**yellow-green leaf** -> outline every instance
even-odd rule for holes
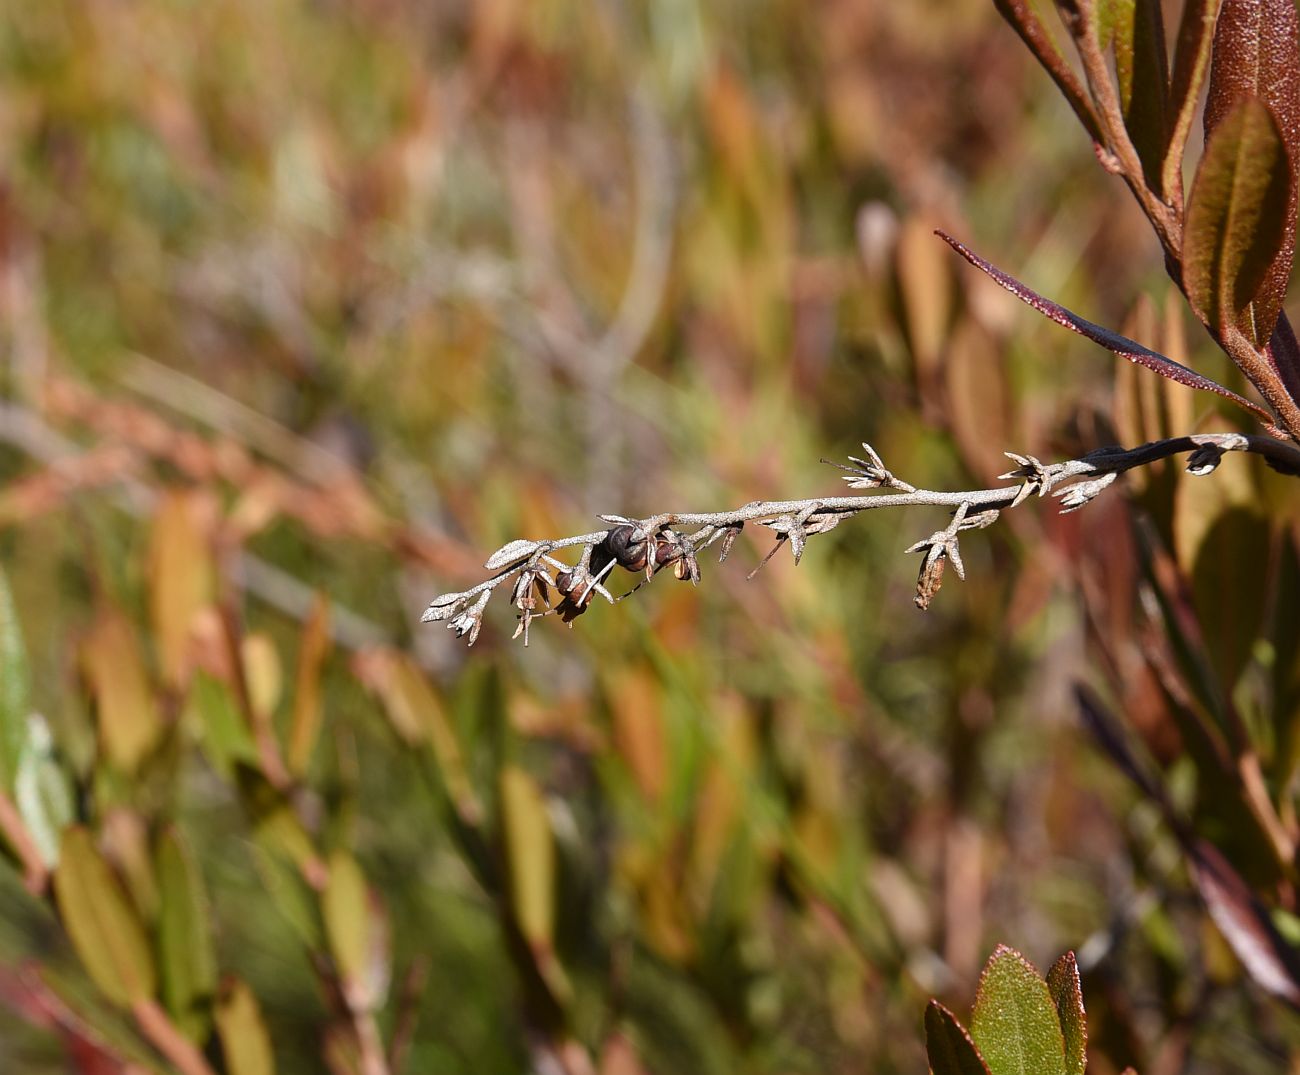
[[[525,938],[538,951],[549,951],[552,941],[555,905],[555,848],[549,819],[541,790],[526,771],[514,766],[503,768],[500,778],[501,807],[510,882],[511,901],[516,919]]]
[[[345,997],[353,1010],[371,1010],[378,1006],[387,987],[390,959],[382,911],[369,889],[360,866],[349,853],[337,849],[328,861],[329,877],[321,902],[327,938],[341,978]]]
[[[188,844],[177,830],[173,828],[165,832],[157,848],[156,867],[160,897],[158,920],[158,945],[164,1003],[176,1024],[193,1040],[200,1043],[207,1037],[211,1002],[216,992],[216,961],[213,949],[208,907],[200,872]]]
[[[264,634],[250,634],[243,638],[240,646],[241,660],[249,694],[249,702],[258,721],[269,722],[280,700],[283,686],[283,675],[279,655],[272,640]]]
[[[304,627],[299,650],[296,672],[292,719],[288,742],[288,767],[293,774],[300,776],[306,772],[320,731],[322,717],[321,680],[323,666],[330,649],[328,601],[322,596],[317,599]]]
[[[111,1002],[124,1007],[153,996],[156,985],[156,971],[143,928],[119,884],[97,849],[89,832],[76,825],[65,831],[60,850],[60,861],[54,873],[54,890],[59,910],[74,947],[92,980]]]
[[[133,773],[155,744],[162,730],[161,720],[149,682],[137,637],[130,623],[116,610],[106,609],[101,612],[84,643],[82,657],[85,674],[96,703],[99,732],[104,751],[112,762],[128,774]]]
[[[1209,135],[1205,153],[1197,172],[1188,203],[1184,244],[1184,287],[1192,303],[1221,338],[1234,325],[1259,347],[1268,343],[1278,313],[1274,307],[1253,309],[1270,268],[1283,245],[1290,192],[1290,167],[1279,126],[1269,108],[1256,98],[1246,97],[1234,103]]]
[[[226,1069],[230,1075],[274,1075],[275,1069],[274,1055],[271,1038],[256,998],[249,987],[242,981],[233,981],[225,991],[216,1008],[215,1017]]]
[[[985,967],[981,977],[972,1016],[970,1035],[993,1075],[1065,1075],[1065,1043],[1056,1008],[1046,982],[1023,956],[1008,947],[999,945]]]

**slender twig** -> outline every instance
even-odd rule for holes
[[[492,575],[466,590],[435,597],[422,616],[422,622],[446,621],[458,636],[478,637],[485,607],[497,588],[514,578],[511,600],[518,610],[526,642],[528,621],[555,612],[568,622],[584,611],[594,592],[613,604],[617,600],[601,582],[615,563],[648,578],[668,566],[678,578],[699,581],[697,553],[721,540],[723,561],[746,522],[766,527],[776,535],[776,548],[789,544],[797,564],[809,537],[828,532],[845,519],[873,509],[929,506],[954,508],[953,522],[907,550],[924,554],[916,601],[923,609],[938,589],[946,560],[964,577],[958,545],[959,532],[991,525],[1002,510],[1016,507],[1031,495],[1056,495],[1064,513],[1082,508],[1126,471],[1189,452],[1187,470],[1194,475],[1210,474],[1226,452],[1239,451],[1261,455],[1277,470],[1300,477],[1300,447],[1267,436],[1232,433],[1204,433],[1163,439],[1132,448],[1104,447],[1073,460],[1045,465],[1033,457],[1006,453],[1018,466],[1002,477],[1018,484],[963,491],[919,489],[893,476],[867,444],[867,460],[851,457],[845,478],[851,488],[882,490],[872,494],[754,502],[726,511],[658,513],[640,520],[603,514],[607,529],[545,540],[514,539],[493,554],[484,566]],[[558,550],[581,547],[579,562],[570,568],[550,554]],[[549,606],[552,588],[564,598],[558,605],[538,612],[538,597]]]

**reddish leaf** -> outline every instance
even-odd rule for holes
[[[1245,98],[1256,97],[1270,108],[1280,133],[1288,169],[1279,169],[1279,180],[1285,180],[1285,208],[1280,228],[1280,245],[1265,272],[1256,297],[1257,344],[1267,342],[1286,293],[1292,267],[1297,206],[1295,168],[1300,155],[1300,30],[1294,0],[1224,0],[1215,32],[1212,63],[1204,121],[1207,145],[1213,132],[1223,124],[1235,105]]]
[[[1236,326],[1258,346],[1268,343],[1281,305],[1282,290],[1270,290],[1278,259],[1285,255],[1285,271],[1289,275],[1291,251],[1283,247],[1294,186],[1280,129],[1270,109],[1257,98],[1249,97],[1236,101],[1211,132],[1188,199],[1183,250],[1183,286],[1191,304],[1222,340],[1230,326]]]
[[[1054,81],[1095,143],[1102,145],[1105,141],[1090,98],[1077,77],[1055,45],[1049,33],[1033,11],[1028,0],[995,0],[995,6],[1002,16],[1016,31]]]
[[[1024,302],[1051,320],[1099,344],[1119,356],[1187,386],[1216,393],[1249,410],[1266,422],[1272,424],[1272,417],[1266,410],[1216,382],[1120,334],[1088,321],[1039,294],[977,255],[956,239],[941,231],[935,232],[968,261]]]
[[[1256,898],[1247,884],[1216,848],[1204,841],[1196,840],[1185,849],[1193,877],[1211,917],[1253,980],[1264,989],[1295,1007],[1300,1008],[1300,961],[1295,950],[1288,946],[1271,922],[1266,909]]]
[[[936,1000],[931,1000],[925,1014],[926,1046],[929,1063],[933,1075],[989,1075],[989,1068],[982,1058],[970,1035],[951,1012]]]
[[[1067,1075],[1084,1075],[1086,1066],[1086,1050],[1088,1038],[1087,1025],[1078,966],[1073,952],[1066,952],[1051,968],[1047,976],[1048,987],[1056,1006],[1064,1038]]]

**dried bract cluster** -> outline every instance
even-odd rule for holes
[[[1290,473],[1300,472],[1300,448],[1271,437],[1219,432],[1172,438],[1131,448],[1101,447],[1077,460],[1047,464],[1030,455],[1006,453],[1016,467],[1000,477],[1015,484],[956,492],[921,489],[893,476],[873,449],[864,443],[865,458],[849,456],[849,464],[832,464],[847,472],[844,479],[853,490],[875,490],[865,495],[820,497],[791,501],[760,501],[729,511],[706,513],[665,513],[641,519],[602,514],[608,529],[551,540],[516,539],[499,548],[484,564],[492,576],[465,591],[440,595],[425,609],[422,622],[446,621],[449,628],[473,645],[482,627],[484,610],[496,589],[513,579],[510,599],[519,619],[515,635],[528,643],[531,620],[554,614],[569,626],[600,596],[613,605],[667,568],[677,580],[700,583],[699,553],[718,543],[720,563],[726,560],[746,522],[765,527],[777,538],[750,577],[787,544],[797,565],[810,538],[828,532],[851,516],[867,510],[916,505],[946,507],[953,513],[949,524],[906,550],[923,554],[914,602],[924,611],[938,593],[949,561],[960,579],[966,577],[957,536],[962,532],[991,526],[1003,512],[1034,496],[1057,496],[1063,513],[1079,510],[1112,485],[1121,473],[1181,453],[1189,453],[1187,469],[1193,475],[1209,475],[1228,451],[1261,454],[1272,467]],[[616,597],[607,586],[616,568],[641,577],[630,589]],[[577,561],[570,566],[552,554],[571,547],[579,550]]]

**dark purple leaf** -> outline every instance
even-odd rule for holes
[[[931,1000],[925,1013],[926,1045],[929,1064],[933,1075],[990,1075],[989,1070],[969,1034],[952,1013],[936,1000]]]
[[[1300,345],[1287,315],[1283,311],[1275,325],[1267,353],[1272,364],[1291,398],[1300,402]]]
[[[1259,347],[1268,343],[1279,313],[1282,293],[1270,291],[1270,279],[1284,246],[1293,187],[1287,155],[1278,124],[1267,105],[1254,96],[1238,99],[1211,132],[1188,199],[1184,231],[1182,284],[1191,304],[1222,341],[1232,325],[1238,328]],[[1286,253],[1286,269],[1289,274],[1290,252]]]
[[[1286,186],[1284,220],[1279,226],[1281,243],[1257,288],[1255,319],[1258,345],[1267,343],[1285,296],[1293,262],[1296,219],[1296,166],[1300,158],[1300,32],[1294,0],[1224,0],[1215,31],[1212,62],[1204,121],[1207,144],[1213,131],[1221,125],[1235,105],[1246,97],[1257,97],[1269,107],[1277,124],[1289,167],[1282,175]]]
[[[956,239],[941,231],[935,232],[973,265],[1024,302],[1051,320],[1099,344],[1113,353],[1186,386],[1215,393],[1247,409],[1271,425],[1273,418],[1266,410],[1216,382],[1120,334],[1088,321],[1039,294],[977,255]]]
[[[994,0],[997,9],[1004,19],[1013,27],[1053,80],[1076,114],[1094,143],[1104,144],[1100,124],[1090,98],[1079,80],[1032,9],[1028,0]]]
[[[1211,917],[1253,980],[1263,989],[1300,1009],[1300,961],[1295,950],[1284,941],[1270,920],[1267,909],[1257,900],[1249,886],[1215,847],[1202,840],[1195,840],[1185,848],[1193,878]]]
[[[1082,684],[1076,684],[1074,693],[1084,724],[1102,749],[1112,761],[1139,789],[1147,799],[1164,807],[1167,818],[1172,818],[1164,789],[1145,759],[1139,758],[1130,741],[1129,733],[1122,724],[1101,701],[1091,689]]]

